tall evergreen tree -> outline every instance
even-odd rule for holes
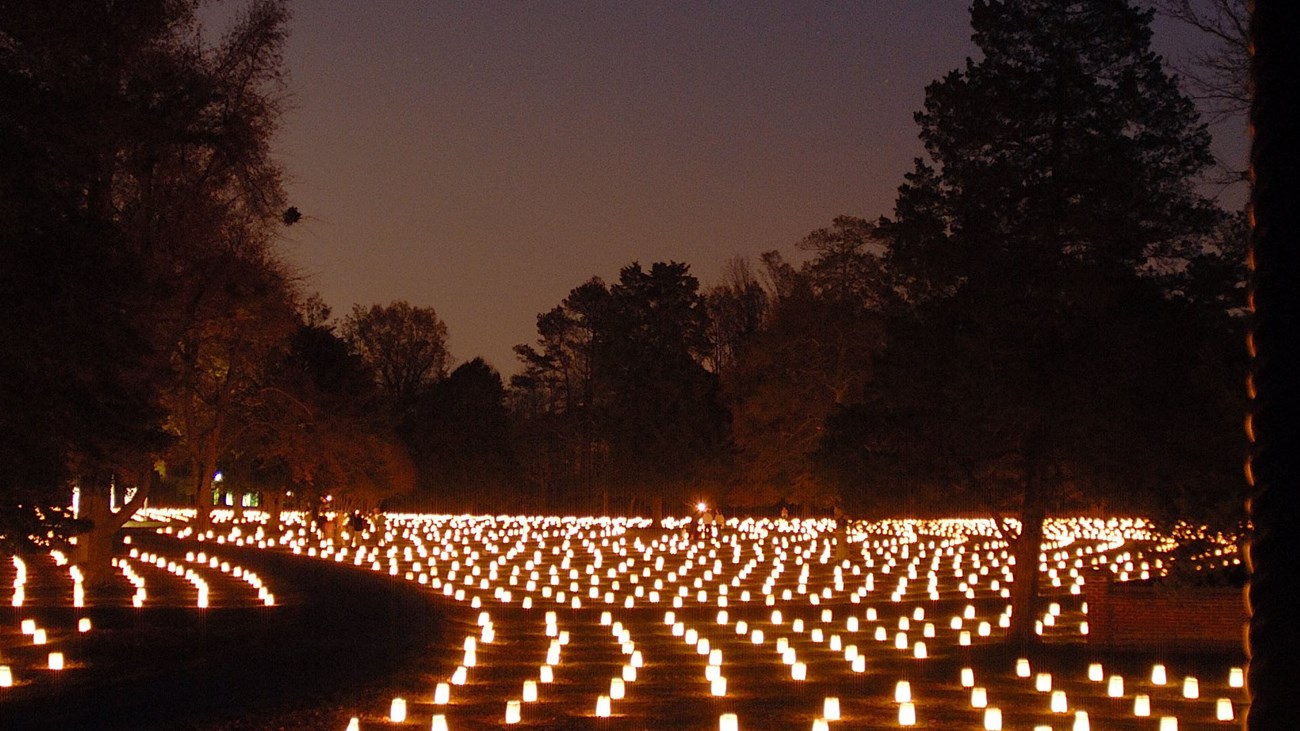
[[[878,364],[868,429],[857,428],[870,462],[904,470],[917,484],[968,486],[974,503],[1001,516],[1016,557],[1011,639],[1030,642],[1043,520],[1066,497],[1142,473],[1136,466],[1169,459],[1169,417],[1193,411],[1179,395],[1199,357],[1191,341],[1165,338],[1188,321],[1153,276],[1144,276],[1155,261],[1190,260],[1217,214],[1195,191],[1196,176],[1210,166],[1209,136],[1191,104],[1151,49],[1151,14],[1123,0],[976,0],[971,7],[973,38],[983,55],[927,87],[924,109],[915,116],[930,160],[919,162],[900,190],[894,220],[884,227],[892,240],[888,261],[906,305],[891,319],[888,350]]]
[[[726,415],[719,402],[717,379],[701,363],[709,351],[707,312],[697,279],[689,273],[688,264],[655,262],[648,271],[635,263],[621,269],[619,281],[610,287],[610,305],[597,330],[594,353],[596,399],[601,405],[596,424],[610,448],[612,472],[629,497],[638,495],[638,488],[651,488],[645,492],[686,499],[685,486],[709,458],[715,457],[725,435]]]

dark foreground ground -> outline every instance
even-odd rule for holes
[[[430,596],[405,583],[353,568],[281,554],[225,548],[221,551],[265,577],[277,588],[277,607],[143,609],[91,608],[78,614],[90,616],[95,627],[78,654],[92,662],[92,671],[63,675],[67,680],[51,685],[11,689],[0,709],[0,729],[152,729],[222,731],[246,729],[344,729],[347,720],[343,708],[381,707],[382,686],[412,671],[442,635],[441,615]],[[147,546],[150,537],[138,536],[136,545]]]

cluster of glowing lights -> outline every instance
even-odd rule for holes
[[[195,607],[206,608],[210,605],[210,585],[199,569],[216,570],[247,585],[256,596],[257,602],[266,606],[274,606],[275,597],[261,577],[255,573],[214,556],[202,552],[188,551],[182,559],[169,558],[161,554],[132,547],[128,553],[129,558],[180,578],[192,585],[196,593]],[[114,558],[114,563],[126,579],[137,588],[132,602],[137,607],[142,606],[148,597],[144,579],[136,570],[128,558]]]
[[[161,531],[183,539],[288,551],[303,557],[342,563],[407,581],[478,615],[478,631],[466,637],[453,671],[426,689],[397,698],[381,718],[390,723],[415,716],[424,727],[448,728],[458,704],[499,693],[497,724],[528,724],[532,704],[574,704],[573,714],[610,717],[638,697],[646,657],[677,664],[681,695],[731,699],[737,682],[836,684],[865,673],[899,672],[889,726],[924,726],[929,685],[919,688],[905,669],[956,648],[998,642],[1011,624],[1010,596],[1017,561],[1010,546],[991,520],[896,520],[857,524],[838,534],[832,520],[732,519],[701,537],[690,518],[664,520],[506,516],[389,515],[378,529],[354,535],[332,531],[298,513],[276,531],[264,517],[246,510],[247,524],[218,523],[204,534],[195,534],[180,515]],[[1033,707],[1045,727],[1083,729],[1105,722],[1122,697],[1133,716],[1180,722],[1169,696],[1186,705],[1200,699],[1208,681],[1191,676],[1127,679],[1090,662],[1085,679],[1055,667],[1031,668],[1027,659],[1012,668],[963,668],[958,680],[969,701],[972,728],[1000,729]],[[1062,519],[1048,522],[1037,562],[1045,600],[1033,628],[1048,641],[1083,643],[1088,635],[1086,582],[1104,574],[1119,581],[1162,575],[1170,540],[1141,519]],[[624,659],[609,678],[587,687],[583,701],[573,683],[550,692],[576,631],[589,643],[597,625]],[[528,675],[501,682],[482,680],[465,689],[480,663],[519,665],[488,651],[499,628],[488,611],[493,605],[511,609],[505,626],[512,638],[545,637]],[[819,713],[803,723],[823,728],[861,713],[851,692],[825,696]],[[1241,697],[1214,680],[1210,717],[1231,723]],[[735,712],[716,717],[719,728],[740,729],[743,719]]]
[[[19,620],[19,635],[26,638],[30,647],[35,648],[39,647],[42,654],[35,660],[28,659],[29,664],[20,669],[33,675],[43,670],[57,673],[71,666],[67,661],[64,650],[53,649],[51,641],[65,633],[51,630],[42,626],[33,617]],[[6,657],[1,660],[5,664],[0,664],[0,689],[13,687],[21,682],[15,674],[14,660],[16,656],[10,653],[11,657]],[[76,633],[84,634],[91,631],[92,626],[90,618],[82,617],[77,620]]]
[[[133,589],[129,599],[133,607],[176,605],[182,594],[163,584],[160,596],[152,596],[146,585],[146,572],[162,571],[185,580],[194,587],[197,607],[206,607],[211,589],[200,572],[212,568],[229,575],[229,584],[245,584],[261,605],[274,606],[275,596],[257,574],[214,558],[190,552],[184,560],[130,547],[130,536],[123,540],[130,550],[111,559],[111,566]],[[0,689],[41,681],[41,677],[51,677],[66,670],[82,670],[90,666],[69,653],[70,647],[63,646],[64,638],[92,631],[92,619],[82,616],[76,618],[74,627],[44,627],[34,618],[23,618],[14,634],[24,639],[21,646],[40,650],[39,657],[26,649],[15,653],[4,632],[0,630]],[[15,609],[41,610],[69,606],[78,610],[87,606],[86,578],[80,566],[71,562],[66,554],[56,548],[48,552],[48,561],[41,555],[22,557],[12,555],[4,568],[10,568],[13,591],[10,602]],[[98,598],[99,602],[116,601],[115,595],[110,594]],[[36,596],[30,594],[34,585],[39,589]]]

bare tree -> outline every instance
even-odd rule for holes
[[[343,334],[374,372],[377,382],[399,409],[408,407],[423,389],[446,375],[449,357],[446,346],[447,328],[431,307],[417,307],[400,300],[387,305],[355,306],[343,324]]]
[[[1191,55],[1190,61],[1175,65],[1176,70],[1187,82],[1187,90],[1198,103],[1210,121],[1217,122],[1233,119],[1245,120],[1251,106],[1249,15],[1247,0],[1153,0],[1156,12],[1177,21],[1184,23],[1209,37],[1211,44],[1207,49]],[[1248,176],[1245,169],[1216,160],[1218,172],[1215,182],[1225,187],[1245,182]]]
[[[1210,48],[1192,55],[1192,64],[1181,66],[1176,69],[1190,84],[1189,91],[1195,99],[1204,103],[1206,110],[1214,121],[1246,115],[1250,107],[1249,75],[1250,53],[1247,0],[1155,0],[1155,9],[1161,14],[1190,26],[1210,37],[1213,43]]]

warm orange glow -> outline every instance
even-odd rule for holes
[[[725,697],[743,682],[747,693],[782,677],[805,682],[815,662],[812,692],[826,696],[817,718],[783,718],[807,729],[809,722],[833,728],[842,710],[838,702],[869,671],[899,670],[898,658],[951,657],[955,648],[1001,641],[1010,621],[1015,559],[991,519],[879,520],[851,533],[855,545],[847,558],[837,558],[834,521],[733,518],[723,539],[695,540],[689,533],[695,514],[665,520],[526,516],[389,516],[387,530],[342,546],[294,527],[257,534],[245,524],[224,517],[203,545],[191,534],[184,560],[136,548],[117,566],[139,590],[150,571],[164,570],[186,579],[203,595],[208,581],[226,602],[231,577],[264,592],[260,579],[204,549],[235,543],[353,566],[428,592],[462,616],[467,631],[449,643],[451,675],[440,679],[425,702],[445,711],[454,687],[460,703],[493,705],[498,724],[523,724],[522,709],[542,699],[546,713],[592,714],[590,695],[575,693],[575,683],[548,684],[571,662],[581,662],[589,645],[611,643],[619,658],[596,712],[612,716],[612,702],[636,696],[639,677],[661,683],[663,666],[638,673],[645,658],[672,656],[683,661],[681,697]],[[1208,568],[1241,563],[1236,537],[1208,534],[1203,526],[1181,525],[1168,535],[1139,518],[1053,518],[1044,527],[1043,546],[1036,562],[1041,578],[1043,611],[1031,617],[1053,641],[1078,641],[1088,624],[1087,585],[1097,573],[1119,582],[1165,575],[1168,550],[1186,538],[1211,546],[1197,560]],[[1123,680],[1090,657],[1066,668],[1049,658],[964,667],[949,677],[897,683],[898,723],[918,724],[914,693],[969,694],[972,727],[1000,727],[1004,708],[1016,708],[1016,722],[1029,727],[1070,727],[1068,714],[1123,695]],[[470,682],[480,667],[494,677],[503,653],[539,669],[493,699],[499,684]],[[1187,669],[1171,663],[1165,693],[1188,693]],[[1210,676],[1242,685],[1245,673],[1224,667]],[[1198,711],[1205,719],[1220,712],[1220,700],[1211,698]],[[50,644],[58,643],[69,626],[48,628]],[[162,584],[149,603],[174,601]],[[1146,710],[1167,710],[1153,693]],[[33,637],[40,628],[30,620],[23,626]],[[584,649],[570,659],[570,641]],[[375,708],[358,718],[384,716]],[[977,676],[994,684],[977,688]]]

